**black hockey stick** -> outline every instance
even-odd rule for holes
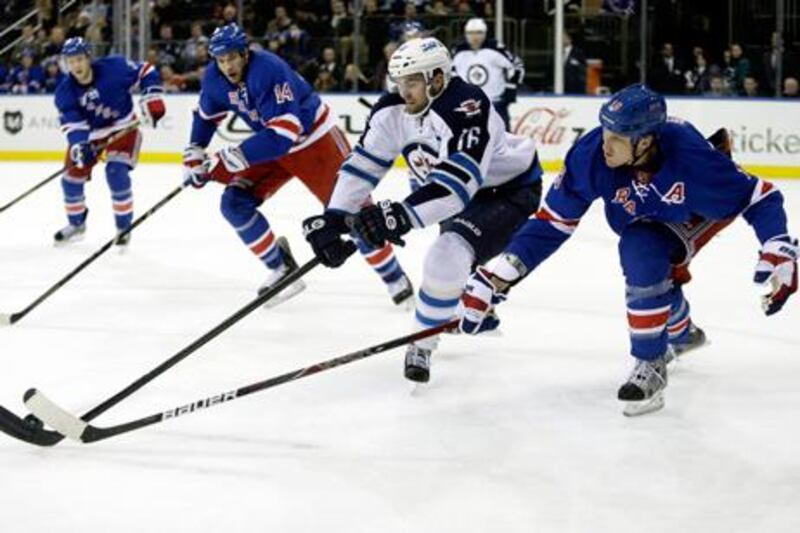
[[[31,389],[25,393],[24,399],[27,407],[38,417],[67,437],[85,443],[95,442],[113,437],[195,412],[258,392],[303,378],[366,358],[455,328],[459,322],[455,320],[450,322],[391,340],[264,380],[232,390],[227,391],[149,416],[113,426],[101,427],[88,424],[85,415],[82,420],[66,411],[35,389]]]
[[[9,326],[14,324],[23,318],[76,276],[79,273],[110,249],[118,239],[130,233],[138,226],[146,220],[176,196],[187,186],[184,184],[174,189],[146,212],[133,221],[131,225],[107,242],[94,253],[86,259],[37,298],[22,310],[15,313],[0,313],[0,326]]]
[[[0,207],[0,214],[41,188],[60,176],[71,168],[71,165],[66,165],[32,187],[6,204]],[[96,148],[98,153],[102,152],[106,147],[139,127],[139,122],[135,122],[130,126],[111,136],[107,141]]]
[[[320,263],[319,258],[314,258],[279,281],[269,289],[227,318],[208,332],[174,355],[126,387],[83,415],[82,419],[87,422],[92,420],[120,402],[180,362],[228,329],[243,318],[291,285]],[[44,429],[41,421],[33,415],[28,415],[24,420],[0,405],[0,430],[11,436],[35,445],[44,446],[53,446],[64,438],[60,433]],[[356,251],[355,243],[350,242],[350,255]]]

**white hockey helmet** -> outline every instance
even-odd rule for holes
[[[473,32],[480,33],[487,33],[488,29],[487,25],[484,19],[480,18],[470,18],[465,25],[464,30],[465,33],[469,33]]]
[[[441,70],[444,76],[445,87],[449,81],[451,74],[451,58],[448,50],[443,43],[433,37],[412,39],[401,45],[392,55],[389,61],[388,68],[389,75],[394,80],[406,76],[416,74],[422,74],[428,84],[437,70]]]

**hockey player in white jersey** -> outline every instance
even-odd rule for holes
[[[456,74],[471,84],[480,87],[488,96],[502,118],[508,131],[510,117],[507,107],[516,100],[517,89],[524,77],[524,67],[520,58],[515,56],[496,40],[487,38],[487,24],[482,18],[472,18],[465,24],[465,40],[453,48],[453,66]]]
[[[453,317],[471,268],[497,255],[513,234],[537,208],[541,192],[541,169],[533,141],[528,138],[507,133],[500,117],[485,94],[479,89],[456,77],[451,79],[451,59],[447,48],[435,38],[428,37],[407,42],[394,53],[389,62],[389,73],[398,85],[398,93],[385,94],[375,105],[360,140],[340,170],[335,189],[325,212],[304,222],[304,232],[316,255],[329,267],[339,267],[349,255],[342,238],[352,229],[371,246],[388,242],[404,244],[403,236],[411,230],[439,223],[440,234],[427,253],[414,321],[416,329],[424,329],[445,323]],[[403,156],[408,164],[415,190],[402,201],[385,200],[362,209],[365,201],[399,155]],[[425,382],[429,380],[430,357],[439,340],[430,338],[409,346],[405,362],[405,376],[412,381]]]

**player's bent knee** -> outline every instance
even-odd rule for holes
[[[423,286],[439,289],[449,293],[460,293],[466,280],[470,273],[475,255],[473,248],[463,237],[453,232],[445,232],[439,236],[429,250],[425,258],[423,278]]]
[[[117,191],[123,189],[128,189],[130,186],[130,182],[129,167],[123,163],[113,162],[108,162],[106,165],[106,179],[112,191]]]
[[[225,190],[221,197],[220,206],[220,211],[227,221],[235,227],[239,227],[247,223],[252,217],[258,205],[258,201],[247,191],[241,188],[229,186]]]

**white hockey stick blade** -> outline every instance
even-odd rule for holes
[[[11,314],[1,313],[0,314],[0,327],[4,326],[8,326],[12,325],[11,318]]]
[[[88,424],[88,423],[71,414],[53,402],[43,394],[37,390],[34,389],[26,393],[25,404],[32,414],[63,435],[73,440],[80,441],[82,435]]]
[[[623,412],[624,415],[628,417],[634,417],[643,415],[662,409],[665,404],[664,398],[662,392],[658,392],[648,400],[627,402]]]

